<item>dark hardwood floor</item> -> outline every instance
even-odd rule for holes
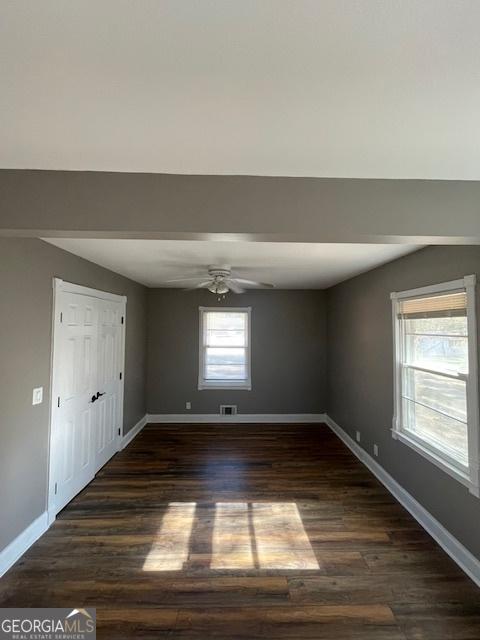
[[[195,638],[373,640],[478,640],[480,636],[480,591],[326,427],[290,425],[149,425],[127,448],[108,463],[93,482],[61,513],[53,526],[0,581],[0,606],[97,606],[98,638]]]

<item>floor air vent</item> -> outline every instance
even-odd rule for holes
[[[220,405],[220,414],[223,415],[236,415],[237,413],[237,405]]]

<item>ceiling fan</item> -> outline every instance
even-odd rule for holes
[[[237,294],[244,293],[245,287],[274,288],[274,284],[259,282],[238,277],[232,274],[231,267],[226,265],[217,266],[213,265],[208,268],[207,274],[203,276],[194,276],[175,279],[166,281],[168,283],[192,282],[192,286],[186,287],[186,290],[200,289],[204,288],[217,295],[225,297],[225,295],[231,291]]]

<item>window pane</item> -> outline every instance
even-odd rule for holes
[[[404,319],[406,333],[438,334],[447,335],[452,335],[467,336],[467,319],[464,315],[459,317],[422,318],[416,319]]]
[[[213,311],[215,312],[206,312],[207,329],[230,330],[243,330],[245,326],[246,312],[223,311],[221,312]]]
[[[402,416],[403,428],[443,451],[463,465],[468,466],[468,454],[467,425],[409,400],[402,399]]]
[[[207,346],[237,346],[242,347],[246,346],[246,337],[244,331],[228,330],[208,330],[207,332],[205,344]]]
[[[243,312],[207,312],[205,320],[205,333],[204,338],[205,342],[205,346],[246,346],[246,338],[247,314]]]
[[[405,335],[405,363],[431,369],[453,373],[468,373],[468,338],[464,337],[455,337],[411,334]]]
[[[407,397],[444,413],[458,420],[466,422],[467,418],[466,399],[466,383],[462,380],[455,380],[443,377],[439,375],[435,375],[412,369],[405,368],[403,374],[403,395]]]
[[[246,354],[244,348],[217,348],[207,347],[205,357],[205,379],[210,379],[241,380],[247,379],[246,368]]]
[[[246,380],[246,370],[244,365],[206,365],[205,380],[221,380],[242,381]]]

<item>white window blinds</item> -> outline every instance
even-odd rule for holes
[[[467,299],[465,290],[453,293],[426,297],[410,298],[399,301],[399,315],[407,318],[438,317],[465,316],[466,312]]]

